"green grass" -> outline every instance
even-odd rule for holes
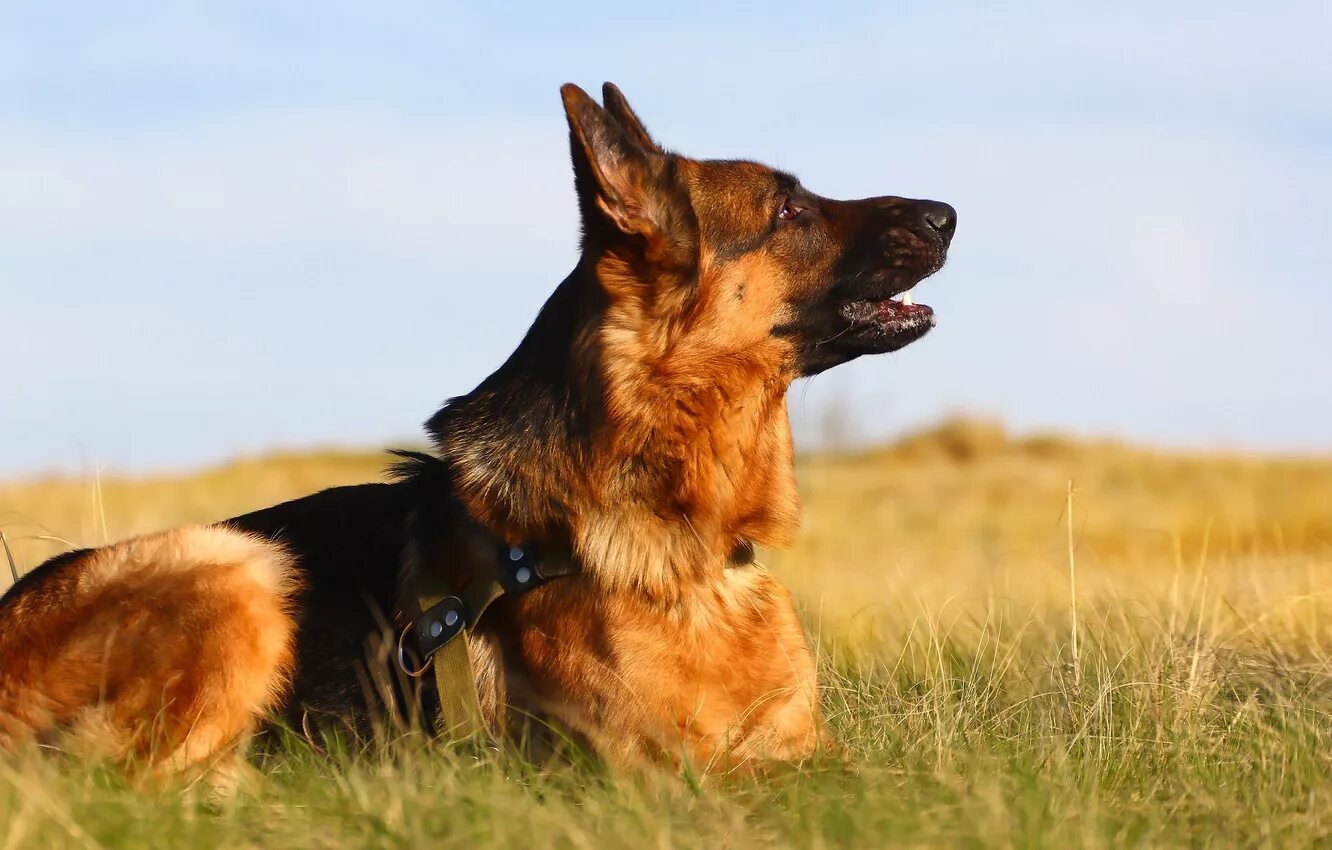
[[[46,758],[0,765],[0,847],[614,847],[929,846],[934,847],[1211,846],[1313,846],[1332,833],[1332,774],[1329,770],[1332,698],[1321,669],[1258,651],[1240,657],[1195,643],[1190,622],[1175,641],[1157,627],[1128,628],[1109,607],[1090,616],[1078,673],[1062,658],[1058,625],[1000,615],[951,637],[920,620],[912,637],[891,653],[832,646],[825,674],[829,715],[846,753],[758,778],[696,777],[643,773],[609,776],[587,766],[538,771],[509,756],[439,753],[421,740],[398,741],[351,755],[317,755],[300,745],[257,760],[255,775],[233,799],[213,805],[196,789],[131,787],[114,775]]]
[[[820,647],[826,710],[842,752],[754,777],[697,776],[648,771],[611,774],[588,765],[538,769],[504,753],[445,753],[418,739],[383,742],[354,752],[316,753],[300,742],[259,757],[239,792],[221,803],[178,783],[144,787],[112,772],[33,752],[0,759],[0,848],[267,847],[503,848],[524,847],[1009,847],[1332,846],[1332,462],[1169,454],[1040,438],[1023,440],[956,423],[876,453],[802,462],[807,519],[798,547],[764,558],[795,590]],[[87,542],[191,519],[210,519],[333,482],[373,476],[375,456],[325,455],[250,461],[186,478],[102,481],[100,502],[86,482],[43,482],[0,489],[0,515],[27,564],[57,548],[47,533]],[[1076,584],[1069,569],[1065,489],[1074,477]],[[1077,602],[1077,650],[1074,654],[1071,599]]]

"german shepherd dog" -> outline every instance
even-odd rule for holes
[[[419,611],[411,586],[422,569],[442,570],[461,585],[475,568],[461,530],[475,527],[502,544],[566,552],[579,571],[526,593],[502,596],[473,626],[467,646],[483,722],[501,740],[529,739],[535,725],[584,744],[605,761],[732,766],[803,758],[825,741],[812,651],[787,590],[752,559],[753,546],[782,547],[790,542],[800,516],[785,395],[791,382],[865,355],[895,351],[924,336],[936,324],[932,309],[900,296],[943,265],[956,217],[947,204],[887,196],[846,202],[818,196],[789,174],[747,161],[689,159],[659,146],[615,86],[606,83],[601,105],[572,83],[562,88],[582,227],[581,259],[544,306],[512,356],[473,391],[449,401],[426,424],[436,452],[406,456],[394,480],[328,490],[206,527],[190,527],[56,556],[25,575],[0,602],[0,747],[38,739],[80,753],[150,765],[153,772],[234,768],[250,739],[276,722],[300,729],[337,722],[372,734],[385,716],[421,718],[438,691],[428,677],[410,680],[398,673],[392,649]]]

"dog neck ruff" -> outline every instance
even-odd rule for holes
[[[480,709],[476,680],[468,650],[469,634],[492,603],[503,595],[521,595],[557,578],[573,575],[581,571],[574,557],[541,556],[536,545],[513,546],[500,543],[494,549],[493,557],[476,559],[473,579],[455,593],[440,570],[427,570],[418,576],[415,595],[421,613],[404,628],[398,637],[397,660],[402,671],[416,679],[433,665],[439,703],[436,732],[447,739],[458,741],[485,736],[487,729]],[[409,632],[414,636],[419,666],[413,666],[407,655],[406,639]]]

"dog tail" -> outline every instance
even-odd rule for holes
[[[0,602],[0,747],[60,732],[87,754],[122,760],[139,757],[155,763],[197,764],[253,732],[261,716],[279,700],[293,667],[295,625],[293,610],[296,582],[292,559],[280,544],[219,526],[192,526],[95,549],[66,553],[39,567]]]

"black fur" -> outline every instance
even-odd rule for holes
[[[281,542],[296,558],[299,581],[296,665],[290,691],[280,711],[281,719],[293,729],[313,732],[334,725],[366,738],[383,721],[428,726],[437,705],[433,676],[410,679],[398,666],[396,656],[398,631],[417,613],[413,610],[411,565],[444,572],[459,590],[471,577],[469,565],[477,562],[477,540],[489,547],[495,539],[471,519],[455,495],[453,465],[439,457],[413,452],[395,452],[399,460],[391,469],[394,482],[334,488],[224,521],[223,525]],[[494,618],[488,614],[482,628]]]
[[[298,597],[298,640],[294,681],[283,716],[296,729],[309,725],[307,715],[355,718],[359,732],[372,720],[372,672],[389,669],[385,653],[398,597],[398,574],[409,543],[409,518],[414,488],[406,483],[360,485],[334,488],[225,521],[225,525],[281,541],[296,557],[302,587]]]

